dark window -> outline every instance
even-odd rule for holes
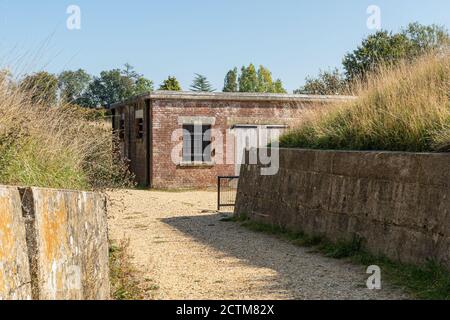
[[[211,162],[211,125],[183,125],[183,162]]]
[[[136,138],[139,139],[143,139],[144,135],[144,122],[143,118],[140,118],[136,119]]]

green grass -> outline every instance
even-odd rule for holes
[[[8,154],[3,154],[4,163],[8,164],[0,169],[0,181],[11,184],[41,187],[48,187],[70,189],[89,189],[89,184],[86,174],[80,169],[74,160],[76,158],[69,149],[61,151],[56,157],[40,147],[39,142],[30,139],[27,141],[22,141],[20,147],[17,147]]]
[[[412,64],[406,62],[394,68],[390,67],[383,68],[369,78],[366,83],[357,85],[359,89],[355,89],[356,100],[345,103],[340,103],[321,108],[316,108],[305,112],[302,123],[288,132],[280,138],[280,146],[287,148],[331,149],[344,150],[377,150],[419,152],[450,152],[450,55],[436,56],[430,55],[422,58]]]
[[[138,272],[133,265],[131,261],[132,258],[129,252],[129,241],[123,241],[119,243],[110,242],[109,251],[110,278],[111,286],[111,297],[115,300],[141,300],[145,299],[148,290],[157,290],[157,287],[154,285],[144,288],[142,283],[139,280],[139,276]]]
[[[315,251],[329,257],[337,259],[347,259],[353,263],[367,266],[372,265],[376,265],[380,267],[384,278],[392,285],[402,288],[414,298],[428,300],[450,300],[450,272],[443,266],[435,262],[431,261],[422,266],[417,266],[393,261],[383,256],[375,256],[366,251],[364,247],[364,240],[355,236],[349,241],[344,240],[333,242],[320,235],[311,236],[301,232],[294,232],[282,227],[253,221],[249,219],[246,215],[239,217],[235,217],[225,218],[220,221],[227,222],[237,222],[242,226],[252,231],[272,235],[299,246],[310,247]]]
[[[127,165],[118,153],[118,137],[112,136],[110,127],[105,124],[104,112],[86,109],[71,105],[50,105],[44,101],[37,102],[32,99],[34,92],[23,91],[21,87],[0,77],[0,184],[45,187],[67,189],[100,190],[108,188],[133,186],[132,178]]]

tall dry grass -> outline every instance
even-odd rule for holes
[[[6,184],[73,189],[99,189],[103,188],[127,186],[131,184],[131,178],[126,166],[114,150],[116,144],[109,130],[86,119],[86,113],[76,107],[67,105],[61,106],[49,106],[43,101],[32,101],[33,92],[25,92],[17,85],[6,77],[0,77],[0,183]]]
[[[385,66],[367,78],[367,82],[356,84],[354,88],[358,99],[323,109],[311,111],[305,115],[305,119],[302,124],[281,137],[281,147],[302,148],[360,150],[384,150],[422,152],[431,151],[450,152],[450,56],[441,54],[431,54],[420,58],[413,63],[404,62],[394,67],[390,66]]]

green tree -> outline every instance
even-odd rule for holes
[[[141,77],[137,79],[134,86],[133,95],[139,95],[147,93],[153,91],[153,81],[150,80],[143,77]]]
[[[27,76],[21,81],[20,85],[21,89],[26,91],[30,93],[31,98],[34,103],[41,103],[51,105],[57,104],[58,79],[55,75],[44,71],[41,71]]]
[[[199,74],[195,74],[195,77],[191,86],[191,91],[198,92],[212,92],[216,90],[214,89],[213,89],[210,83],[205,76]]]
[[[413,22],[415,23],[410,23],[407,27],[402,30],[402,34],[406,36],[411,43],[410,53],[412,57],[421,55],[431,50],[438,50],[444,48],[448,48],[450,44],[450,37],[448,31],[443,27],[435,24],[431,25],[422,25],[417,22]]]
[[[258,79],[257,83],[256,92],[267,93],[274,92],[274,84],[272,79],[272,75],[270,71],[261,65],[260,64],[257,74],[257,79]]]
[[[241,74],[239,78],[239,91],[242,92],[255,92],[257,91],[258,83],[258,78],[256,70],[253,64],[251,64],[247,67],[243,66],[241,70]]]
[[[364,40],[360,46],[354,51],[344,56],[343,65],[346,72],[347,79],[352,80],[358,78],[363,79],[366,74],[373,71],[382,64],[395,64],[407,57],[409,50],[410,42],[404,34],[395,34],[385,31],[379,31]]]
[[[411,23],[399,33],[395,33],[384,31],[380,31],[367,37],[357,49],[345,56],[343,60],[343,65],[346,72],[346,76],[348,80],[352,80],[356,78],[364,79],[367,73],[375,70],[382,64],[390,64],[394,65],[402,60],[412,60],[424,53],[443,48],[448,48],[450,41],[450,37],[446,29],[435,25],[427,26],[416,23]]]
[[[346,81],[345,77],[341,74],[337,68],[327,71],[321,71],[317,77],[307,77],[306,82],[304,86],[294,91],[295,94],[302,94],[325,95],[338,95],[347,93],[348,82]]]
[[[169,76],[168,79],[164,80],[159,89],[161,90],[172,91],[180,91],[182,90],[181,86],[178,81],[175,77]]]
[[[63,102],[80,104],[83,96],[87,90],[90,82],[92,78],[87,72],[82,69],[75,71],[64,71],[58,75],[58,87],[60,91],[60,98]]]
[[[147,93],[153,91],[153,81],[146,79],[143,75],[139,73],[134,70],[134,67],[127,63],[125,63],[123,71],[122,69],[122,74],[125,78],[130,79],[133,84],[131,89],[132,93],[131,95],[133,96],[142,94]]]
[[[88,107],[93,107],[104,106],[109,107],[111,104],[125,100],[133,96],[145,93],[153,90],[153,83],[151,80],[144,78],[141,74],[137,73],[131,65],[125,64],[124,69],[115,69],[101,72],[99,77],[94,77],[79,102],[80,105]]]
[[[281,80],[279,79],[278,79],[274,82],[273,87],[273,93],[277,93],[284,94],[288,92],[284,89],[284,88]]]
[[[122,101],[133,95],[133,83],[131,79],[124,76],[119,68],[107,71],[102,71],[99,77],[94,77],[94,80],[91,82],[83,100],[83,105],[90,107],[106,106],[107,107],[116,102]]]
[[[238,90],[238,70],[237,68],[233,68],[235,69],[229,71],[226,76],[225,78],[223,92],[237,92]]]

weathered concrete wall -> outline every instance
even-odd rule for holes
[[[31,280],[28,259],[24,220],[22,217],[21,201],[19,192],[17,188],[0,186],[0,300],[11,299],[15,299],[28,300],[32,298],[31,291]]]
[[[424,154],[381,152],[362,152],[295,150],[280,149],[280,170],[276,176],[261,176],[259,165],[246,165],[242,168],[236,207],[236,214],[240,215],[247,214],[253,219],[282,226],[293,230],[315,235],[324,235],[332,240],[349,239],[356,235],[365,240],[366,249],[375,254],[382,254],[399,261],[420,264],[429,259],[437,260],[450,268],[450,154]]]
[[[8,256],[7,262],[20,264],[18,268],[24,272],[24,277],[31,285],[28,289],[33,299],[47,300],[86,299],[110,299],[109,279],[106,204],[104,196],[94,193],[56,190],[37,188],[30,188],[20,189],[8,187],[0,187],[0,194],[5,194],[4,198],[9,200],[0,200],[0,212],[11,212],[18,222],[13,224],[0,220],[0,230],[6,229],[2,225],[14,225],[10,230],[10,236],[16,246],[21,246],[16,250],[26,259],[19,259],[12,261],[13,255]],[[4,280],[0,279],[0,289],[8,282],[21,283],[10,275]],[[24,297],[8,294],[3,295],[0,290],[0,297],[7,299],[20,299]],[[0,249],[0,260],[6,250],[11,251],[8,246],[2,245]],[[8,236],[4,236],[0,233],[1,244],[8,243]],[[12,190],[8,195],[2,190]]]

